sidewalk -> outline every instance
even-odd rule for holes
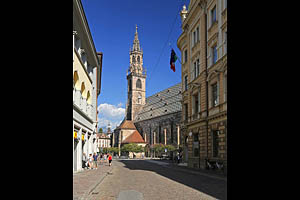
[[[167,167],[182,171],[189,173],[197,174],[202,175],[208,176],[216,178],[227,181],[227,175],[224,174],[220,171],[211,170],[190,168],[190,167],[179,165],[176,163],[171,162],[173,161],[167,160],[162,160],[156,161],[155,159],[155,162],[163,162],[168,163],[170,164],[165,167]]]
[[[91,169],[73,173],[73,200],[81,200],[86,198],[95,188],[106,176],[108,173],[112,171],[113,167],[113,165],[109,168],[108,161],[107,163],[103,163],[100,165],[98,165],[98,169],[96,170]]]

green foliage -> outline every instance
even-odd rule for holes
[[[103,133],[103,129],[101,128],[99,128],[99,133]]]
[[[158,153],[160,153],[164,151],[164,149],[165,149],[163,144],[155,144],[153,147],[154,151]]]
[[[126,153],[133,152],[135,153],[144,152],[144,148],[141,146],[134,143],[129,143],[131,144],[126,144],[121,148],[121,152],[128,152]]]
[[[172,145],[155,144],[153,147],[154,151],[158,153],[161,153],[165,151],[166,148],[168,152],[176,151],[176,147]]]
[[[164,147],[168,150],[167,151],[171,152],[176,150],[176,147],[172,145],[167,145]]]

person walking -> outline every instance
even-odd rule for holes
[[[98,165],[97,166],[97,162],[98,158],[97,160],[98,156],[96,153],[94,153],[93,158],[94,168],[97,169]]]
[[[103,156],[102,152],[100,155],[100,166],[102,164]]]
[[[87,165],[86,167],[87,158],[85,153],[83,153],[82,160],[82,168],[85,169],[86,169]]]
[[[92,165],[93,158],[91,152],[89,155],[88,161],[89,169],[92,169],[93,166]]]
[[[112,158],[113,157],[109,154],[108,156],[109,166],[111,166]]]
[[[107,154],[105,152],[104,157],[104,162],[106,163],[107,158]]]

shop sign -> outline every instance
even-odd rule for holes
[[[77,139],[77,133],[78,132],[74,131],[74,138]]]

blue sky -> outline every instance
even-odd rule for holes
[[[127,85],[126,72],[129,67],[129,49],[133,43],[136,23],[138,26],[138,31],[141,48],[143,49],[143,58],[144,66],[147,70],[146,89],[146,95],[147,97],[174,85],[181,81],[181,66],[180,62],[176,61],[176,73],[170,69],[170,60],[171,46],[175,51],[180,59],[180,52],[177,46],[177,39],[181,33],[181,19],[179,13],[184,3],[188,6],[189,0],[109,0],[82,0],[83,6],[97,52],[103,52],[102,85],[100,94],[98,97],[98,104],[99,114],[98,119],[99,123],[99,127],[105,127],[109,121],[113,128],[124,118],[127,95]]]

